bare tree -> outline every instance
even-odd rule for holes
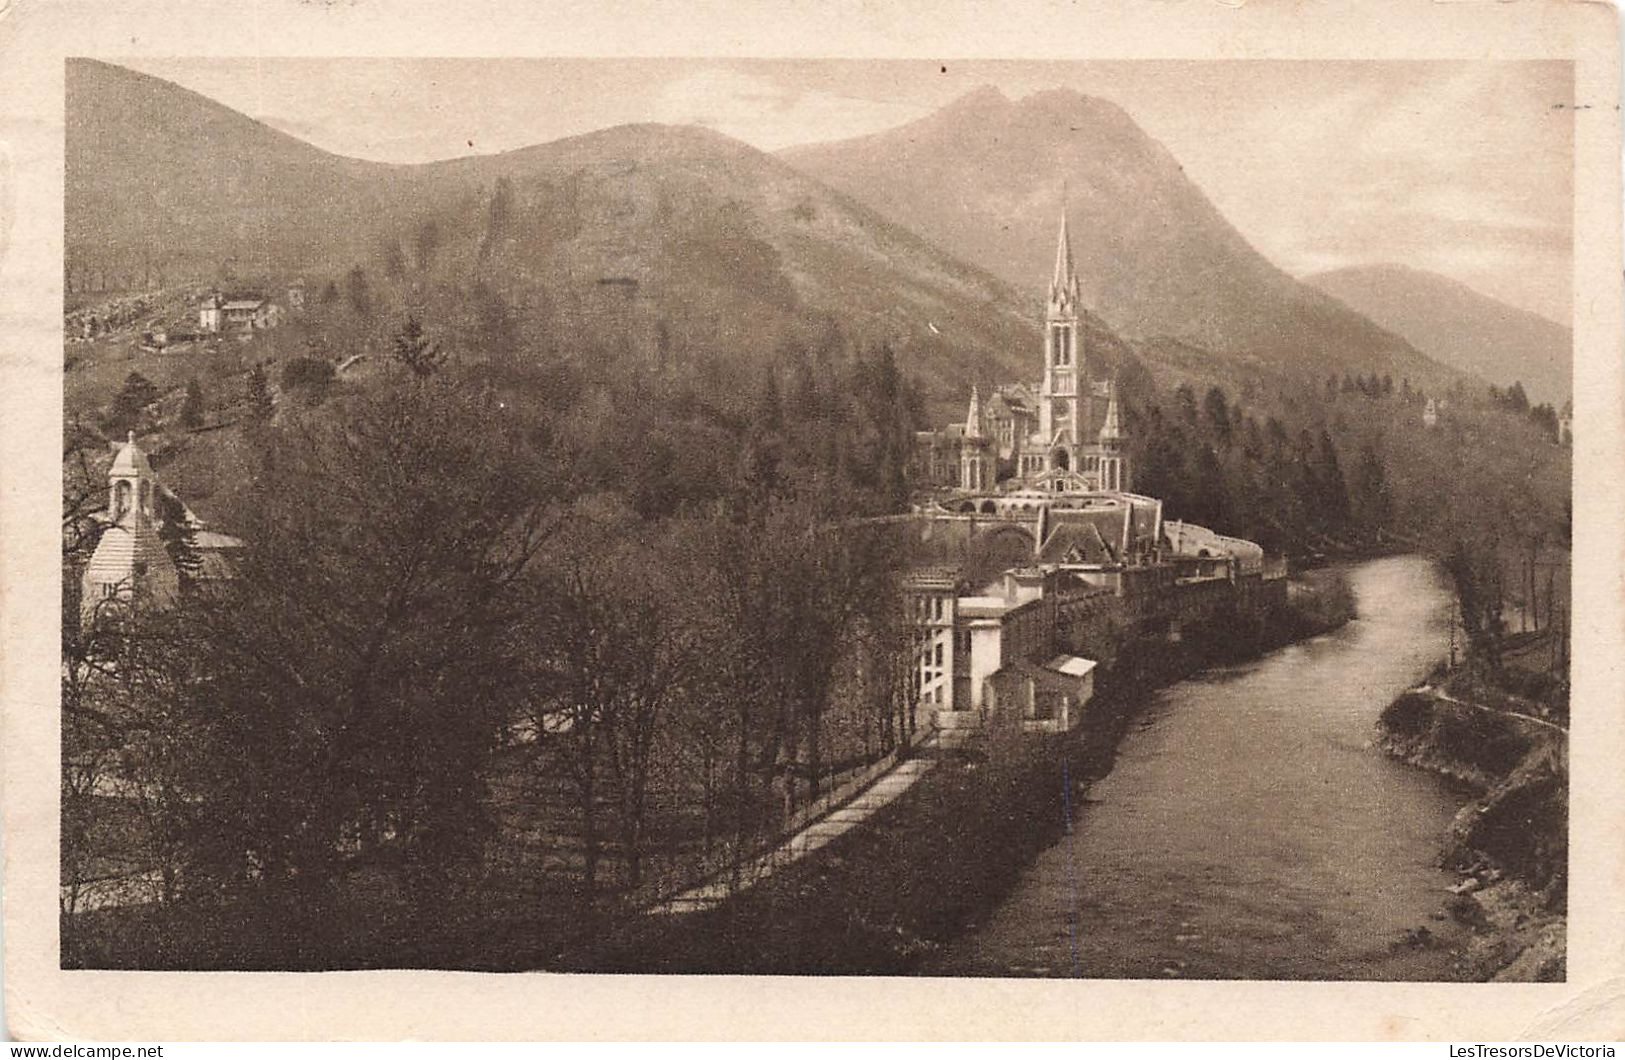
[[[516,633],[521,575],[552,530],[552,495],[522,429],[492,403],[449,380],[395,389],[311,410],[268,441],[255,504],[241,530],[251,543],[232,583],[189,604],[183,651],[149,697],[170,713],[163,728],[185,746],[191,786],[203,794],[189,823],[198,873],[220,891],[245,889],[259,908],[286,913],[284,927],[302,946],[298,960],[314,960],[321,951],[322,912],[352,869],[365,862],[394,867],[427,940],[457,883],[478,859],[488,818],[483,776],[508,715],[527,695],[527,648]]]

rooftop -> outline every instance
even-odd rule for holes
[[[968,596],[959,598],[958,603],[959,613],[966,618],[987,617],[1000,617],[1014,606],[1004,596]]]
[[[128,436],[126,442],[120,446],[109,470],[109,476],[138,474],[149,477],[154,475],[146,454],[136,444],[133,431]]]
[[[959,566],[951,564],[933,564],[914,568],[908,571],[906,578],[909,584],[917,586],[935,586],[948,587],[958,583],[959,577]]]
[[[1097,665],[1095,661],[1061,653],[1044,664],[1045,668],[1075,677],[1082,677],[1093,671]]]

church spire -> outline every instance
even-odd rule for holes
[[[1102,445],[1120,443],[1123,439],[1116,385],[1114,381],[1110,386],[1109,399],[1102,426],[1099,435],[1099,440]]]
[[[973,386],[965,428],[965,438],[970,439],[981,439],[983,435],[983,420],[978,388]]]
[[[1051,312],[1058,310],[1073,312],[1079,300],[1079,288],[1070,243],[1069,228],[1066,211],[1063,206],[1060,222],[1055,264],[1050,293]]]

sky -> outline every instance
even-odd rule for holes
[[[992,84],[1013,99],[1053,87],[1068,87],[1118,103],[1171,152],[1226,216],[1264,254],[1295,275],[1360,264],[1397,263],[1439,272],[1490,296],[1567,324],[1571,314],[1573,184],[1572,69],[1567,62],[1270,61],[926,62],[911,60],[142,59],[125,65],[174,81],[335,153],[384,161],[411,162],[511,149],[628,122],[700,123],[766,150],[869,133],[913,121],[982,85]]]

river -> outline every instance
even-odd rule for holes
[[[1438,778],[1391,760],[1373,746],[1376,720],[1385,706],[1446,653],[1448,597],[1432,566],[1417,556],[1363,562],[1348,569],[1360,616],[1338,630],[1237,666],[1211,670],[1157,692],[1120,745],[1114,767],[1072,810],[1070,833],[1036,860],[1003,904],[924,969],[927,974],[1023,975],[1122,978],[1445,979],[1465,932],[1440,913],[1454,878],[1435,865],[1444,829],[1465,798]],[[1407,944],[1406,933],[1426,927],[1434,945]]]

